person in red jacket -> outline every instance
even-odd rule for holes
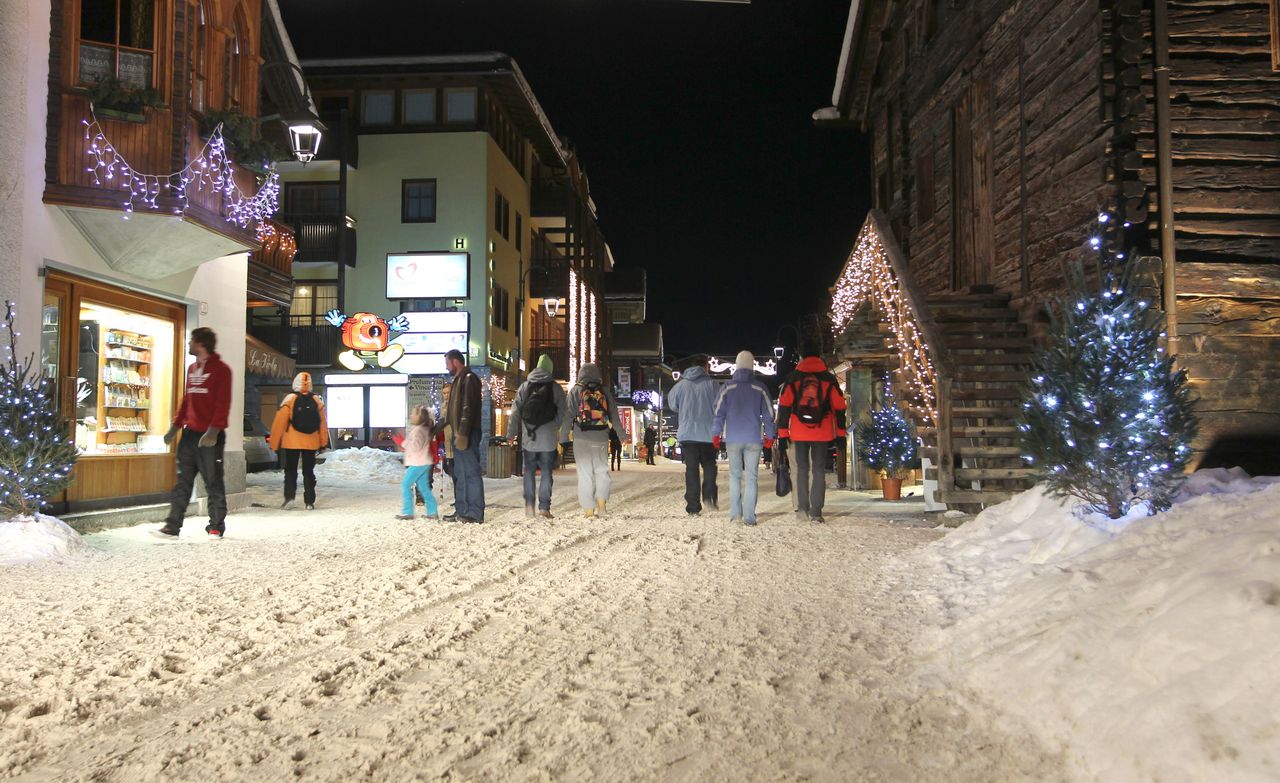
[[[223,474],[223,458],[231,397],[232,375],[229,367],[216,352],[216,334],[208,327],[198,327],[191,332],[188,351],[197,360],[187,368],[185,392],[164,442],[168,445],[181,434],[177,454],[178,479],[171,493],[170,508],[165,524],[158,533],[172,538],[179,535],[197,474],[203,479],[208,495],[209,523],[205,530],[211,538],[221,539],[225,530],[226,502]]]
[[[779,449],[785,448],[788,440],[794,445],[796,470],[795,491],[797,516],[818,523],[824,522],[822,512],[825,500],[825,472],[831,442],[846,435],[845,411],[846,404],[836,379],[820,356],[817,346],[806,345],[802,350],[802,358],[784,384],[780,393],[777,424]]]

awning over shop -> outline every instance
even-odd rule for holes
[[[246,336],[246,373],[258,375],[268,379],[276,380],[291,381],[296,373],[296,361],[255,338],[251,336]]]

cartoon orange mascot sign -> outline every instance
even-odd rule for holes
[[[328,322],[341,330],[342,341],[350,350],[342,352],[338,358],[340,363],[349,370],[358,371],[368,367],[388,368],[395,364],[405,352],[403,345],[390,343],[393,333],[406,332],[409,327],[408,319],[403,313],[388,321],[371,313],[359,312],[347,317],[337,308],[326,313],[325,317]]]

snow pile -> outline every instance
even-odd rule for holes
[[[351,482],[400,483],[404,471],[400,452],[390,452],[367,447],[343,449],[325,452],[325,463],[316,466],[315,472],[318,481],[339,482]]]
[[[39,514],[35,517],[23,516],[0,522],[0,567],[50,559],[67,559],[87,555],[93,551],[75,530],[56,517]]]
[[[931,641],[935,661],[1005,710],[1024,718],[1048,745],[1064,748],[1088,777],[1104,780],[1274,780],[1280,777],[1280,714],[1274,701],[1280,693],[1280,483],[1275,479],[1250,479],[1240,471],[1212,470],[1192,475],[1172,510],[1156,516],[1133,515],[1122,520],[1076,516],[1069,506],[1047,497],[1039,486],[985,512],[926,550],[944,623]]]

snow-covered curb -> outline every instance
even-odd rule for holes
[[[935,569],[932,584],[941,624],[929,641],[928,654],[1000,707],[1024,718],[1049,745],[1064,748],[1089,778],[1103,780],[1280,780],[1280,625],[1280,486],[1275,479],[1250,479],[1240,471],[1212,470],[1195,474],[1168,513],[1115,520],[1078,517],[1036,488],[990,509],[920,554]]]
[[[77,532],[58,518],[37,513],[36,517],[24,516],[0,521],[0,566],[8,566],[48,559],[70,559],[86,555],[94,551],[83,540]]]

